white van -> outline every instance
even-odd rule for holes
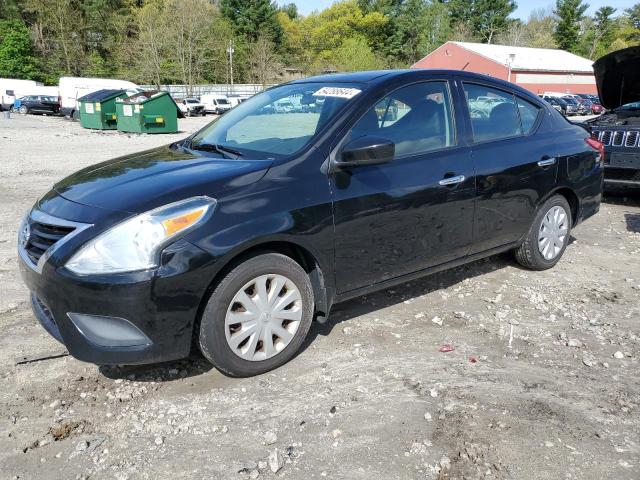
[[[35,94],[31,90],[37,86],[43,86],[42,83],[31,80],[22,80],[16,79],[0,78],[0,110],[10,110],[16,99],[26,95]]]
[[[231,109],[232,107],[228,97],[226,95],[213,93],[215,94],[206,94],[201,96],[200,99],[201,102],[204,106],[205,112],[209,113],[222,114]]]
[[[65,77],[61,77],[59,81],[59,92],[61,108],[60,114],[73,118],[78,118],[77,99],[85,95],[104,89],[117,89],[126,90],[129,95],[144,91],[139,86],[132,82],[122,80],[101,78]]]

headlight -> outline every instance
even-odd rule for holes
[[[66,267],[75,273],[84,275],[125,272],[148,269],[156,266],[161,248],[204,221],[214,209],[216,200],[206,197],[195,197],[186,200],[170,204],[133,217],[111,228],[86,244],[67,262]]]

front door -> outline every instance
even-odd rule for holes
[[[395,143],[395,158],[387,164],[355,166],[334,171],[329,175],[334,205],[336,284],[339,294],[427,268],[464,255],[472,239],[475,189],[475,175],[469,147],[458,145],[449,82],[443,80],[418,83],[398,89],[378,102],[362,115],[341,143],[336,155],[353,140],[368,136],[385,138]]]

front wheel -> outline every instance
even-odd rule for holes
[[[533,270],[543,270],[551,268],[560,260],[569,242],[572,218],[570,205],[564,196],[556,195],[546,201],[538,211],[523,243],[515,251],[516,260],[523,266]]]
[[[24,115],[28,113],[29,111],[28,107],[27,107],[23,105],[19,107],[19,113]]]
[[[211,295],[202,315],[197,333],[201,352],[216,368],[231,376],[244,377],[261,374],[283,365],[295,355],[301,346],[311,326],[314,307],[313,291],[308,275],[299,264],[287,256],[276,253],[265,253],[246,259],[230,271],[220,282]]]

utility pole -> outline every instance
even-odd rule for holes
[[[512,53],[508,55],[507,63],[508,69],[508,82],[511,82],[512,72],[512,65],[515,59],[515,54]]]
[[[233,69],[233,56],[234,52],[233,43],[231,39],[229,42],[229,47],[227,48],[227,52],[229,56],[230,70],[230,75],[231,93],[233,93],[234,86]]]

